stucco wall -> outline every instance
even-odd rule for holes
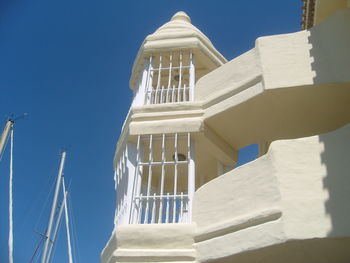
[[[290,238],[302,239],[318,237],[339,237],[350,236],[350,207],[347,202],[350,198],[350,123],[338,130],[318,136],[276,142],[272,144],[272,151],[275,160],[276,174],[282,198],[281,204],[286,235]]]
[[[105,263],[126,262],[165,262],[174,261],[176,262],[195,261],[195,251],[193,247],[194,242],[195,224],[133,224],[131,225],[126,225],[118,226],[111,236],[110,240],[101,255],[101,262]]]
[[[196,100],[206,100],[215,97],[218,93],[223,92],[229,93],[235,90],[239,92],[255,84],[256,81],[247,86],[244,84],[262,75],[264,89],[270,89],[288,87],[294,87],[317,84],[336,83],[350,82],[350,52],[347,50],[350,45],[350,35],[348,32],[348,26],[350,23],[350,8],[346,8],[336,12],[327,20],[308,30],[293,33],[262,37],[256,40],[255,48],[234,59],[203,77],[197,83],[195,89]]]
[[[257,161],[254,161],[248,165],[239,167],[215,179],[204,185],[196,191],[194,201],[193,221],[197,223],[199,231],[213,224],[223,224],[231,219],[244,216],[249,216],[259,211],[276,208],[280,199],[280,195],[278,189],[275,174],[275,169],[270,155],[265,155]]]
[[[196,83],[195,90],[195,100],[205,100],[218,93],[219,92],[223,92],[227,88],[234,87],[238,88],[237,92],[241,91],[242,83],[248,82],[252,79],[259,77],[261,74],[260,62],[257,51],[256,49],[252,49],[227,63],[203,77]]]
[[[261,61],[261,65],[266,89],[297,86],[326,83],[350,82],[350,54],[349,50],[350,42],[349,26],[350,22],[350,7],[339,11],[322,23],[310,29],[290,34],[277,35],[258,38],[256,44]]]
[[[252,162],[231,171],[215,179],[201,187],[195,194],[194,203],[193,220],[197,223],[196,247],[200,261],[209,261],[214,258],[228,257],[238,253],[278,244],[293,240],[302,240],[318,238],[342,238],[350,236],[350,207],[347,202],[350,198],[350,124],[333,131],[322,135],[296,139],[276,141],[272,143],[267,154]],[[208,252],[209,248],[215,251]]]

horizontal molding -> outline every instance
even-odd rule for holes
[[[204,112],[203,110],[193,110],[185,111],[181,110],[183,111],[167,111],[155,113],[141,113],[133,114],[132,117],[131,121],[145,121],[149,120],[151,121],[156,120],[181,119],[186,118],[199,117],[203,116]]]
[[[274,209],[263,210],[246,216],[225,221],[211,225],[208,227],[203,228],[198,231],[195,236],[195,241],[200,242],[217,237],[238,231],[262,224],[279,219],[282,215],[282,213],[279,209],[273,208]]]
[[[216,104],[245,90],[263,81],[262,75],[254,75],[247,79],[233,84],[232,85],[231,87],[221,90],[219,89],[210,96],[201,101],[204,109],[208,108]]]
[[[194,249],[117,249],[113,254],[109,262],[163,262],[186,261],[195,261],[196,253]]]

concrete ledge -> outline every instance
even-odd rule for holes
[[[196,226],[194,223],[188,224],[145,224],[123,225],[118,227],[117,230],[118,250],[121,249],[142,250],[147,249],[148,251],[155,250],[159,250],[164,251],[169,249],[174,250],[193,249],[194,235]]]
[[[279,209],[273,208],[275,209],[270,209],[256,212],[253,214],[247,215],[243,217],[236,218],[215,224],[204,228],[198,231],[195,237],[195,242],[201,242],[213,238],[237,231],[268,222],[277,220],[282,217],[282,213]]]
[[[119,249],[114,252],[113,257],[116,261],[121,262],[163,262],[172,261],[170,262],[179,261],[195,261],[196,253],[194,249]]]

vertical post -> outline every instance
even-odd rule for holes
[[[69,225],[69,219],[68,214],[67,199],[68,193],[66,190],[64,178],[62,178],[62,189],[64,196],[63,202],[65,213],[65,217],[66,229],[67,237],[68,249],[69,263],[73,263],[72,254],[71,243]]]
[[[195,152],[194,141],[191,142],[191,137],[189,132],[188,135],[188,222],[192,222],[192,206],[193,198],[195,190]]]
[[[179,97],[178,97],[180,93],[179,92],[181,88],[182,84],[182,72],[183,56],[182,51],[180,51],[179,54],[179,80],[178,84],[177,99],[178,103],[179,101]]]
[[[162,55],[160,52],[159,59],[158,76],[157,84],[156,89],[155,97],[153,101],[154,104],[157,104],[158,102],[158,96],[160,87],[161,79],[162,62]],[[160,99],[159,102],[160,103],[161,103]]]
[[[51,238],[51,234],[52,226],[56,209],[57,205],[57,200],[61,182],[64,166],[66,156],[66,152],[62,152],[58,175],[57,178],[53,201],[49,220],[48,227],[46,234],[46,239],[42,255],[41,263],[46,263],[47,254],[48,250],[49,243]]]
[[[121,200],[121,195],[119,190],[120,188],[120,181],[119,179],[120,175],[119,164],[119,160],[116,164],[116,166],[114,174],[115,181],[116,199],[116,203],[115,220],[115,226],[120,223],[119,214],[120,214]]]
[[[167,193],[166,200],[166,212],[165,223],[169,223],[170,209],[170,204],[169,193]]]
[[[175,165],[174,163],[174,182],[173,199],[173,212],[172,223],[176,223],[176,202],[177,186],[178,168],[178,135],[179,134],[175,133],[174,142],[174,151],[175,149],[174,158]]]
[[[186,90],[187,88],[185,83],[184,85],[182,95],[182,101],[187,101],[186,94]]]
[[[14,122],[12,120],[8,120],[5,125],[3,132],[0,138],[0,157],[1,159],[5,146],[10,130],[13,125]]]
[[[180,204],[179,217],[178,222],[180,223],[184,222],[182,221],[183,219],[183,209],[184,211],[183,204],[183,192],[181,192],[180,200]]]
[[[11,139],[10,146],[10,169],[9,188],[9,235],[8,239],[9,255],[9,263],[13,263],[13,198],[12,194],[13,186],[13,127],[11,130],[10,141]],[[10,124],[10,127],[12,127],[12,124]]]
[[[153,152],[153,135],[151,134],[149,138],[149,151],[148,170],[148,176],[147,193],[146,202],[145,219],[145,223],[149,222],[148,221],[149,209],[149,199],[151,190],[152,178],[152,170]]]
[[[137,223],[138,219],[138,212],[136,203],[137,201],[135,197],[140,194],[141,185],[142,177],[140,170],[140,164],[139,166],[141,151],[141,144],[140,146],[141,140],[141,135],[138,135],[137,141],[136,152],[136,162],[134,175],[132,187],[133,187],[132,192],[131,199],[130,197],[131,203],[131,210],[129,216],[129,224]],[[139,201],[139,206],[141,205],[141,201],[139,198],[138,203]]]
[[[164,103],[164,85],[162,85],[160,99],[160,103]]]
[[[189,101],[194,101],[194,96],[195,78],[195,59],[193,54],[191,50],[190,52],[190,61],[189,78]]]
[[[132,212],[134,181],[134,176],[137,176],[137,154],[137,146],[135,143],[127,142],[125,146],[125,149],[122,157],[126,160],[125,164],[125,168],[122,173],[123,178],[122,183],[119,190],[121,193],[121,198],[123,198],[123,202],[122,206],[123,208],[121,224],[128,224],[129,219]]]
[[[146,95],[147,93],[145,104],[151,104],[152,98],[153,86],[153,73],[154,75],[153,68],[153,64],[152,66],[153,60],[153,56],[151,55],[149,59],[148,71],[146,85],[145,87],[146,91]]]
[[[143,70],[140,75],[138,85],[135,96],[133,101],[132,106],[141,106],[145,104],[147,92],[147,88],[146,83],[147,85],[147,80],[149,69],[149,60],[145,59],[144,61]]]
[[[176,95],[175,90],[175,83],[172,87],[172,97],[171,102],[175,102],[175,93]]]
[[[160,190],[160,197],[159,214],[158,223],[162,223],[163,220],[162,219],[163,206],[164,200],[163,196],[164,190],[164,185],[165,167],[165,135],[163,132],[162,137],[162,162],[161,173]]]
[[[166,95],[166,102],[165,100],[166,104],[169,100],[169,93],[171,85],[172,69],[172,51],[170,54],[169,68],[169,72],[168,83]]]
[[[156,209],[156,193],[154,193],[153,196],[152,209],[151,222],[152,224],[155,223]]]

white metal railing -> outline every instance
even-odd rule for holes
[[[152,89],[147,92],[147,97],[150,98],[149,104],[160,104],[165,103],[180,102],[189,101],[190,95],[190,87],[186,87],[186,85],[185,85],[181,88],[179,88],[174,85],[170,88],[166,88],[163,86],[159,89]]]
[[[146,91],[145,96],[145,104],[158,104],[179,102],[192,101],[194,100],[195,68],[194,56],[191,51],[186,52],[182,51],[177,52],[172,52],[165,54],[160,54],[156,56],[150,56],[148,63],[148,69],[146,65],[144,69],[148,73],[142,76],[147,79],[141,81],[145,87],[139,87]]]
[[[140,195],[135,197],[134,202],[135,202],[136,218],[136,223],[141,224],[168,223],[182,223],[187,222],[188,212],[188,195],[183,193],[173,195],[169,193],[161,195],[157,195],[154,193],[153,195],[147,196]]]
[[[138,135],[137,148],[136,166],[134,178],[132,204],[129,223],[134,224],[167,223],[182,223],[191,221],[191,216],[192,198],[194,193],[195,185],[194,147],[189,133],[182,135],[175,134],[149,135]]]

